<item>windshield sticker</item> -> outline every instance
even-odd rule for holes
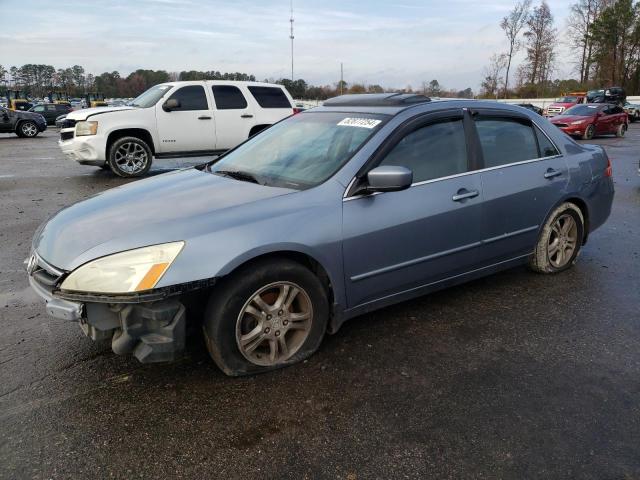
[[[364,118],[345,118],[336,125],[341,126],[346,126],[359,127],[363,128],[372,129],[382,122],[380,120]]]

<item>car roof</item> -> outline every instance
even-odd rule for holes
[[[259,86],[280,88],[284,88],[284,86],[280,84],[251,81],[223,80],[187,80],[183,81],[166,82],[160,85],[169,85],[173,86],[186,85],[195,85],[205,83],[205,84],[218,85],[246,86]]]

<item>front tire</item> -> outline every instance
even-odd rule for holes
[[[124,137],[115,141],[109,149],[108,164],[112,171],[118,176],[127,178],[143,176],[149,171],[152,161],[152,155],[151,150],[147,143],[141,139],[136,137]]]
[[[33,138],[37,136],[39,132],[37,125],[31,121],[22,121],[18,126],[16,133],[19,137],[26,138]]]
[[[584,238],[584,218],[581,210],[574,203],[566,202],[555,209],[549,217],[542,230],[529,264],[531,269],[539,273],[551,274],[563,271],[571,267],[577,260]]]
[[[595,134],[595,126],[593,125],[589,125],[585,130],[585,131],[582,137],[585,140],[592,140]]]
[[[252,263],[236,271],[214,288],[205,313],[203,328],[207,346],[213,360],[227,375],[237,376],[265,372],[297,363],[313,354],[319,346],[326,330],[329,316],[329,304],[326,290],[319,278],[310,270],[299,263],[286,259],[271,259]]]

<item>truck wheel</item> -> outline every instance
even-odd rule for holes
[[[32,138],[37,136],[39,132],[37,125],[31,121],[22,121],[18,126],[16,133],[19,137],[28,138]]]
[[[595,129],[594,125],[589,125],[585,130],[585,131],[582,137],[585,140],[590,140],[594,137],[595,131]]]
[[[617,128],[615,133],[616,137],[621,138],[625,135],[627,128],[626,124],[620,124]]]
[[[556,273],[570,268],[575,262],[582,246],[584,235],[584,219],[581,210],[573,203],[565,202],[552,212],[543,228],[529,263],[531,269],[539,273]]]
[[[124,137],[115,141],[111,146],[109,150],[108,164],[113,172],[117,175],[125,178],[142,176],[148,172],[151,166],[152,160],[152,155],[151,150],[146,142],[139,138],[135,137]]]
[[[205,313],[203,328],[207,347],[214,361],[227,375],[236,376],[265,372],[297,363],[313,354],[319,346],[326,330],[329,316],[329,304],[325,288],[317,276],[302,264],[286,259],[268,259],[242,267],[214,287]]]

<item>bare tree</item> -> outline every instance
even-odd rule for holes
[[[581,84],[589,81],[593,61],[592,57],[593,53],[593,37],[592,33],[593,25],[603,9],[611,3],[611,0],[580,0],[570,6],[570,11],[567,21],[567,27],[566,31],[568,39],[569,46],[580,53],[576,63],[576,70],[579,70]]]
[[[527,19],[527,29],[524,34],[526,41],[526,45],[528,78],[529,84],[543,83],[546,79],[547,73],[549,69],[549,64],[552,60],[556,41],[557,31],[554,26],[554,20],[547,3],[543,0],[539,7],[535,7]]]
[[[506,54],[493,54],[490,59],[489,65],[484,70],[484,79],[481,85],[482,92],[482,96],[487,97],[494,97],[497,99],[499,95],[500,86],[503,82],[502,72],[504,71],[507,63],[507,58]]]
[[[526,23],[531,2],[531,0],[522,0],[518,2],[510,13],[502,19],[500,26],[504,31],[509,43],[509,49],[507,55],[506,75],[505,76],[504,95],[506,99],[508,92],[509,73],[513,57],[521,49],[521,43],[519,39],[519,35]]]

